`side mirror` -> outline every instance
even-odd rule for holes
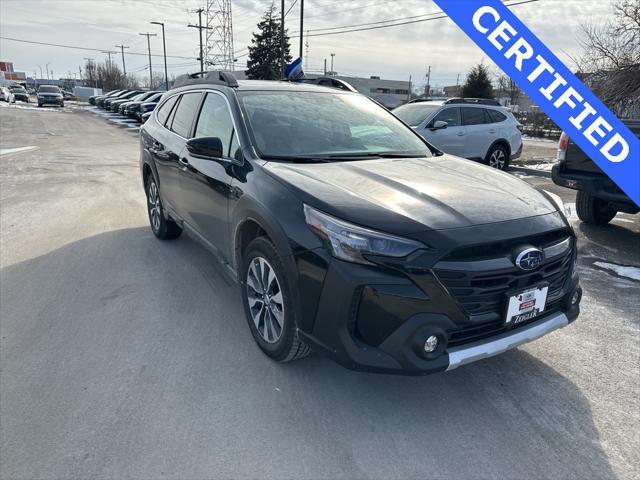
[[[194,156],[206,159],[221,159],[224,154],[224,148],[221,139],[217,137],[203,137],[199,138],[194,138],[187,141],[186,146],[190,154]]]
[[[433,124],[432,130],[435,130],[444,129],[448,127],[448,123],[444,121],[439,121],[441,120],[437,121]]]

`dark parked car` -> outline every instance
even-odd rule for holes
[[[96,99],[96,105],[101,108],[104,108],[105,105],[104,105],[107,100],[115,99],[130,92],[130,90],[121,90],[117,92],[109,95],[106,95],[100,98]]]
[[[41,107],[45,105],[54,105],[62,107],[64,106],[64,98],[62,92],[60,88],[56,86],[44,85],[39,87],[37,97],[38,106]]]
[[[144,101],[157,93],[156,91],[146,91],[148,92],[143,92],[129,99],[125,99],[112,102],[111,107],[112,111],[120,113],[120,114],[125,116],[126,108],[129,104],[137,102]]]
[[[92,105],[96,105],[98,100],[101,98],[103,98],[113,94],[115,94],[122,91],[123,90],[113,90],[111,91],[100,95],[96,95],[89,97],[89,103]]]
[[[165,92],[161,91],[162,92],[156,92],[147,98],[141,101],[134,101],[127,103],[123,114],[130,118],[135,118],[140,120],[139,115],[142,110],[142,105],[145,104],[157,103]]]
[[[552,170],[552,178],[556,184],[576,190],[576,213],[583,222],[597,224],[607,224],[620,212],[632,214],[640,212],[640,207],[609,178],[566,134],[562,133],[559,143],[558,152],[558,162]],[[640,137],[640,119],[623,121],[636,136]]]
[[[153,101],[149,102],[145,102],[140,105],[140,110],[136,112],[136,117],[143,123],[145,122],[151,112],[155,109],[157,105],[157,101]]]
[[[13,94],[16,101],[18,100],[23,101],[28,103],[29,101],[29,95],[26,90],[25,88],[20,85],[13,85],[9,87],[9,89]]]
[[[144,92],[140,90],[133,90],[125,93],[117,97],[109,98],[105,99],[103,103],[103,108],[106,110],[111,111],[112,104],[121,100],[128,100]]]
[[[185,231],[211,250],[232,278],[238,281],[250,331],[261,350],[274,360],[284,362],[305,356],[313,348],[349,368],[371,371],[422,374],[447,370],[506,351],[566,325],[578,316],[581,295],[576,268],[576,240],[558,197],[543,192],[508,174],[441,153],[381,106],[361,94],[302,83],[236,80],[226,73],[210,72],[203,78],[189,78],[165,95],[141,130],[140,164],[151,228],[157,238],[169,241]]]

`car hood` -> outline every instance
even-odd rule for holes
[[[544,195],[524,182],[508,174],[489,167],[448,155],[427,158],[382,159],[308,164],[268,162],[265,169],[293,189],[302,201],[348,221],[397,234],[417,233],[422,231],[458,228],[501,222],[554,213],[557,209]]]

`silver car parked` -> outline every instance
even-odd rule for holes
[[[444,101],[424,101],[409,103],[392,110],[395,115],[413,128],[428,141],[443,152],[469,159],[483,162],[502,171],[507,168],[511,160],[519,157],[522,151],[521,125],[509,111],[495,100],[454,98]]]

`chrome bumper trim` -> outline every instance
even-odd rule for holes
[[[507,332],[500,337],[452,348],[447,350],[449,357],[449,364],[447,371],[452,370],[466,364],[497,355],[523,344],[537,339],[555,330],[566,326],[569,322],[567,316],[563,313],[556,313],[550,317],[542,319],[524,328],[512,332]]]

